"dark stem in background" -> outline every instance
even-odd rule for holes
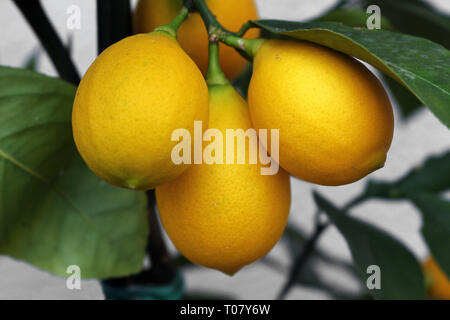
[[[171,283],[175,275],[175,269],[169,256],[165,242],[163,238],[161,227],[157,216],[156,209],[155,192],[152,190],[147,192],[148,199],[149,217],[150,232],[147,247],[147,251],[151,262],[151,266],[150,270],[142,272],[145,274],[144,282],[148,282],[158,284],[164,284]]]
[[[97,0],[97,24],[98,36],[97,40],[98,46],[98,53],[100,53],[109,46],[132,34],[131,13],[131,9],[129,0]]]
[[[316,223],[316,228],[313,235],[311,236],[302,248],[300,253],[297,257],[295,261],[288,277],[285,284],[279,294],[277,299],[283,299],[292,287],[294,284],[296,279],[301,272],[308,261],[311,255],[313,254],[315,246],[317,242],[324,230],[328,227],[329,223],[327,222],[320,222],[320,211],[316,215],[317,220]]]
[[[69,52],[62,42],[49,20],[41,5],[40,1],[36,0],[13,0],[28,22],[39,39],[42,45],[48,54],[53,64],[61,78],[77,86],[80,81],[80,77],[70,57]]]

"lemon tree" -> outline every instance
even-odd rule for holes
[[[29,70],[0,66],[0,252],[58,275],[65,275],[68,265],[80,265],[83,278],[110,279],[103,283],[112,297],[172,299],[182,297],[183,282],[178,270],[198,264],[233,274],[242,267],[263,257],[280,240],[288,242],[293,261],[278,298],[283,298],[295,284],[305,284],[326,290],[335,297],[389,299],[422,299],[431,291],[444,298],[446,285],[429,287],[427,270],[404,243],[395,236],[350,214],[352,208],[372,198],[408,201],[420,211],[423,221],[421,233],[432,254],[434,278],[447,279],[450,274],[450,206],[446,194],[450,188],[449,152],[432,157],[397,181],[368,180],[363,191],[345,206],[338,207],[317,192],[312,193],[318,210],[315,229],[309,236],[286,222],[291,201],[289,175],[317,184],[340,185],[359,180],[383,165],[392,139],[393,121],[391,103],[379,81],[358,59],[380,71],[405,115],[425,105],[445,126],[450,127],[450,85],[449,18],[420,0],[372,1],[387,10],[379,31],[365,28],[367,1],[339,2],[336,8],[308,22],[258,20],[253,1],[141,0],[132,16],[129,0],[98,1],[98,57],[84,77],[80,77],[67,49],[59,38],[38,1],[14,0],[42,43],[61,79],[51,78]],[[169,133],[180,127],[191,131],[195,119],[225,131],[230,127],[280,129],[280,171],[274,176],[259,175],[258,165],[209,165],[175,166],[170,157],[174,143]],[[336,290],[316,273],[317,261],[344,269],[351,276],[361,281],[363,295],[356,296]],[[316,247],[317,241],[330,224],[336,226],[347,242],[353,258],[353,264],[335,260]],[[156,201],[164,229],[184,257],[172,258],[168,254],[155,212]],[[375,265],[383,272],[379,290],[367,290],[367,270]],[[243,75],[235,82],[243,96],[248,96],[249,105],[227,81],[244,69]],[[145,255],[152,261],[149,269],[142,268]],[[427,28],[416,28],[418,20],[426,23]],[[156,188],[156,200],[153,191],[128,190]],[[245,59],[253,64],[244,70]],[[277,268],[278,260],[268,264]]]

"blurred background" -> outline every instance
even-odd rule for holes
[[[188,294],[203,295],[211,293],[224,298],[247,299],[274,299],[283,285],[292,263],[292,248],[287,240],[281,240],[264,260],[246,267],[232,277],[202,267],[186,268],[182,270]],[[372,174],[370,178],[392,181],[398,179],[414,167],[419,165],[430,155],[442,153],[450,149],[450,136],[446,127],[427,109],[423,108],[406,121],[401,121],[398,109],[394,110],[396,118],[395,136],[384,168]],[[0,257],[0,299],[104,299],[99,282],[95,280],[83,280],[81,290],[67,290],[66,279],[54,276],[25,263],[5,257]],[[82,75],[97,56],[96,23],[96,2],[91,0],[42,0],[42,4],[63,41],[71,43],[72,57]],[[32,31],[11,0],[0,0],[0,65],[23,67],[33,53],[38,51],[37,71],[52,76],[57,76],[56,72]],[[428,255],[428,249],[420,235],[421,219],[419,212],[407,201],[388,202],[379,200],[371,200],[352,210],[351,214],[380,227],[401,239],[421,261]],[[325,231],[318,244],[318,248],[333,260],[337,259],[338,264],[327,263],[327,259],[314,262],[315,276],[338,292],[350,295],[359,291],[360,285],[346,268],[351,261],[351,255],[344,240],[334,226]],[[316,189],[337,205],[343,205],[359,193],[367,182],[367,178],[350,185],[338,187],[325,187],[317,186],[292,178],[292,203],[289,223],[308,236],[313,231],[315,207],[310,190]],[[335,5],[335,0],[256,0],[261,19],[266,18],[302,21],[315,17]],[[293,286],[286,299],[329,299],[335,297],[325,290],[304,283]],[[81,30],[68,30],[66,26],[69,15],[67,10],[72,4],[81,8]],[[450,0],[431,0],[427,2],[450,15]],[[171,252],[177,252],[166,236]],[[133,7],[137,1],[132,1]]]

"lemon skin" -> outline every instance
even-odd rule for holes
[[[255,128],[279,129],[279,162],[282,167],[296,177],[316,184],[333,186],[351,183],[358,180],[384,165],[393,134],[393,111],[387,95],[382,85],[366,67],[355,59],[330,49],[306,41],[267,40],[261,45],[254,59],[254,72],[250,82],[248,95],[251,118]]]
[[[133,20],[134,29],[136,33],[149,32],[160,25],[170,23],[182,7],[182,1],[178,0],[140,0],[134,13]],[[206,29],[200,16],[198,13],[192,13],[189,17],[181,26],[178,32],[178,40],[183,48],[192,58],[197,64],[204,75],[206,75],[208,63],[208,38]],[[237,31],[246,21],[258,19],[257,11],[254,0],[206,0],[207,5],[216,16],[219,22],[226,28],[232,31]],[[231,79],[236,77],[243,69],[247,63],[233,48],[220,44],[220,62],[223,72]],[[245,38],[253,38],[258,36],[259,32],[255,29],[251,29],[246,34]]]
[[[156,188],[156,198],[163,226],[176,247],[186,258],[199,265],[220,270],[227,274],[232,275],[244,266],[266,255],[280,238],[286,225],[290,206],[290,186],[289,175],[282,169],[275,175],[260,175],[261,164],[234,164],[203,164],[191,166],[185,173],[175,180]],[[225,138],[226,129],[251,128],[247,104],[229,84],[210,87],[210,128],[219,129]],[[248,143],[245,151],[248,155]]]
[[[430,256],[425,261],[422,266],[427,280],[429,285],[428,289],[428,293],[431,298],[442,300],[450,300],[450,281],[449,279],[438,265],[434,259],[434,258]]]
[[[92,64],[84,76],[77,90],[72,113],[73,134],[78,150],[90,169],[100,177],[113,185],[135,189],[151,189],[178,176],[186,169],[188,165],[175,165],[171,159],[171,150],[176,143],[170,140],[173,130],[184,127],[193,133],[194,119],[207,123],[209,108],[207,86],[199,69],[173,38],[162,32],[155,32],[150,34],[140,34],[126,38],[106,49]]]

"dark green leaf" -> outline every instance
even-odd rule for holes
[[[361,201],[361,199],[365,199],[373,197],[390,199],[407,198],[410,193],[413,192],[439,193],[450,189],[450,151],[439,156],[430,157],[423,165],[410,171],[410,172],[399,180],[394,182],[370,181],[367,185],[366,189],[359,198],[354,201],[353,205]]]
[[[36,71],[37,69],[37,65],[40,53],[40,51],[38,50],[33,50],[31,54],[27,58],[24,64],[24,68],[29,70],[32,71]]]
[[[145,194],[114,187],[97,178],[83,163],[73,143],[71,125],[71,112],[75,91],[74,87],[65,82],[25,70],[0,67],[0,252],[25,261],[58,275],[67,276],[66,268],[71,265],[79,265],[82,278],[100,278],[126,275],[139,271],[142,265],[148,232]]]
[[[450,52],[443,47],[428,40],[398,33],[381,30],[369,30],[361,28],[353,28],[334,22],[326,22],[306,23],[272,20],[261,20],[252,22],[256,26],[276,34],[287,35],[291,37],[310,41],[356,57],[369,63],[405,86],[446,125],[450,128]]]
[[[427,38],[444,46],[450,49],[450,17],[444,13],[440,12],[424,1],[418,0],[366,0],[364,5],[378,5],[381,9],[381,15],[387,17],[392,23],[396,29],[402,32],[421,37]]]
[[[418,193],[414,193],[410,195],[410,197],[417,207],[421,210],[423,218],[422,233],[431,251],[433,256],[450,279],[450,256],[449,252],[450,242],[450,201],[443,199],[438,196],[433,194]]]
[[[422,166],[413,170],[398,182],[394,185],[398,188],[404,190],[418,190],[430,192],[441,192],[450,189],[450,151],[439,156],[429,157]]]
[[[348,26],[353,27],[366,27],[367,20],[370,15],[364,11],[358,8],[342,8],[330,12],[316,19],[315,21],[320,21],[339,22],[343,23]],[[394,29],[390,21],[381,15],[381,29],[388,30],[392,30]]]
[[[324,211],[344,236],[350,248],[357,271],[364,284],[369,276],[366,272],[368,266],[373,265],[379,266],[381,270],[381,289],[375,289],[368,291],[377,299],[425,299],[425,293],[424,281],[421,269],[416,259],[412,254],[402,243],[383,231],[377,228],[359,220],[349,216],[344,212],[338,209],[320,195],[315,193],[314,198],[319,208]]]
[[[234,86],[243,97],[246,98],[249,85],[252,74],[253,69],[252,68],[252,64],[248,64],[245,68],[243,72],[239,75],[239,77],[234,80],[233,83]]]
[[[424,105],[409,91],[403,86],[397,82],[386,76],[382,76],[385,83],[389,88],[392,94],[395,99],[403,117],[407,118],[412,115]]]

